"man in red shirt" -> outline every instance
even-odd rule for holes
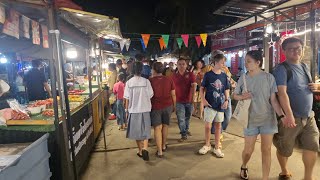
[[[193,95],[195,94],[196,88],[196,83],[194,74],[191,72],[187,71],[187,64],[185,59],[179,59],[177,62],[178,71],[177,72],[173,74],[172,78],[174,82],[176,90],[176,111],[181,137],[182,138],[178,141],[181,142],[187,140],[187,136],[191,136],[191,133],[189,131],[189,124],[192,111],[193,107],[192,105]]]
[[[151,124],[154,128],[154,133],[157,146],[157,151],[156,156],[162,159],[163,155],[163,151],[165,151],[167,147],[166,145],[166,141],[168,133],[168,128],[170,120],[171,115],[174,109],[176,102],[175,90],[173,81],[168,77],[162,75],[163,70],[164,70],[163,66],[161,62],[157,62],[153,64],[153,77],[150,79],[151,85],[154,91],[154,95],[151,100],[152,105],[151,118]]]

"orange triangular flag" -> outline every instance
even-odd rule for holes
[[[145,47],[147,48],[148,42],[150,38],[150,34],[141,34]]]
[[[163,41],[162,37],[157,41],[159,41],[160,49],[163,50]]]
[[[200,33],[201,40],[202,38],[203,45],[206,46],[207,38],[208,35],[205,33],[201,34]]]

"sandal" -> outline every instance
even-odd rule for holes
[[[241,179],[248,180],[249,178],[248,172],[248,168],[245,168],[241,167],[240,176]]]
[[[159,158],[163,158],[164,155],[163,154],[161,155],[158,154],[158,150],[155,155]]]
[[[142,157],[144,161],[149,161],[149,154],[147,150],[143,149],[142,152]]]
[[[278,179],[281,180],[291,180],[292,175],[290,174],[282,175],[280,172]]]
[[[164,149],[161,150],[164,152],[168,149],[168,148],[167,144],[166,144]]]
[[[137,152],[137,156],[141,158],[144,157],[140,154],[139,153],[139,152]]]

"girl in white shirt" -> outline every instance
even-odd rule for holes
[[[126,99],[125,108],[128,113],[128,121],[127,138],[136,140],[137,145],[139,149],[137,153],[138,156],[143,158],[143,160],[148,161],[149,159],[149,154],[147,150],[148,146],[148,141],[151,137],[151,120],[150,116],[151,108],[151,99],[153,96],[153,90],[151,84],[149,80],[141,77],[141,73],[144,65],[140,62],[135,62],[133,65],[133,69],[134,77],[127,81],[125,86],[124,97]]]

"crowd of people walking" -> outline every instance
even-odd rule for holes
[[[176,70],[172,62],[168,63],[168,68],[160,62],[155,62],[150,66],[143,57],[138,56],[137,61],[130,61],[127,66],[127,70],[121,69],[120,61],[116,63],[119,67],[118,83],[114,83],[116,75],[113,72],[110,88],[117,98],[113,109],[118,121],[119,129],[125,130],[128,138],[136,141],[138,148],[137,156],[147,161],[149,160],[148,141],[151,137],[151,127],[153,127],[157,149],[156,156],[162,158],[167,150],[167,144],[168,128],[170,124],[171,115],[174,111],[177,117],[181,138],[177,141],[182,142],[187,141],[189,136],[192,136],[190,129],[190,119],[192,115],[204,121],[204,134],[205,144],[198,152],[203,155],[211,151],[211,134],[214,134],[215,143],[212,152],[217,158],[222,158],[226,155],[222,151],[222,132],[226,130],[232,115],[231,99],[238,101],[250,99],[251,103],[248,110],[248,118],[243,130],[244,138],[244,148],[242,154],[242,163],[240,167],[240,179],[249,179],[249,170],[248,163],[254,150],[257,135],[261,135],[262,169],[263,180],[268,180],[271,164],[271,148],[273,143],[277,150],[277,156],[281,169],[279,180],[293,179],[288,167],[288,159],[291,155],[296,141],[304,152],[302,157],[305,168],[304,180],[314,180],[314,169],[319,149],[319,132],[312,109],[313,97],[313,92],[320,90],[320,85],[313,82],[307,66],[302,61],[304,45],[300,39],[292,37],[285,40],[282,44],[282,49],[286,56],[286,61],[278,65],[271,74],[262,70],[263,58],[262,52],[258,50],[248,51],[245,57],[245,66],[248,73],[243,73],[237,83],[232,79],[230,71],[225,65],[226,58],[222,51],[216,50],[211,53],[210,64],[206,65],[202,60],[196,61],[193,68],[189,68],[189,62],[184,59],[178,59]],[[116,64],[110,64],[110,71],[115,72]]]

